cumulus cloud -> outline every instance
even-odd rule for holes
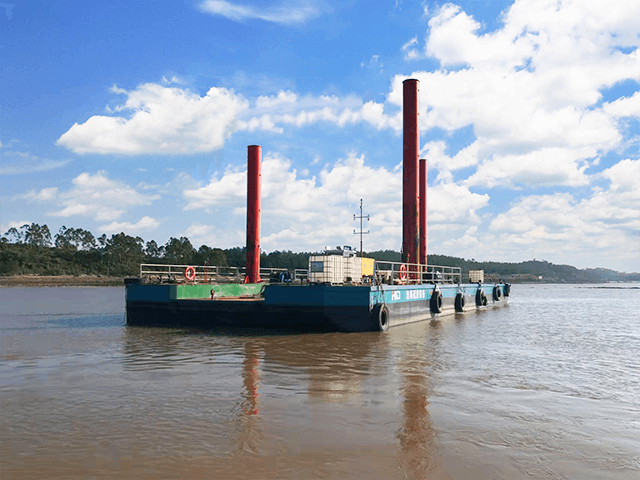
[[[229,89],[213,87],[202,97],[183,88],[146,83],[131,92],[114,87],[111,92],[126,95],[128,100],[112,109],[114,116],[97,115],[92,117],[82,124],[75,124],[57,140],[57,144],[80,154],[90,153],[132,155],[149,154],[191,154],[201,152],[208,152],[222,148],[225,141],[237,130],[253,132],[259,130],[282,134],[285,127],[301,127],[320,122],[328,122],[342,127],[364,122],[380,130],[388,127],[400,132],[401,118],[398,112],[389,117],[384,111],[384,105],[373,101],[365,102],[354,96],[340,98],[336,96],[301,96],[289,91],[281,91],[273,96],[260,96],[253,103]],[[117,114],[130,113],[126,117]]]
[[[24,198],[28,200],[44,201],[53,200],[57,195],[58,191],[58,187],[50,187],[48,188],[44,188],[38,191],[33,189],[20,197]]]
[[[327,245],[337,245],[354,238],[353,231],[356,226],[352,219],[358,207],[360,199],[364,199],[365,210],[373,212],[367,227],[372,231],[367,235],[365,248],[370,250],[380,248],[399,249],[401,244],[402,202],[401,168],[373,167],[366,162],[364,156],[351,153],[347,157],[325,166],[317,176],[306,178],[293,167],[290,160],[279,154],[265,154],[262,166],[262,245],[266,250],[287,249],[316,251]],[[442,182],[429,189],[428,198],[430,222],[448,233],[460,228],[463,232],[479,222],[477,211],[487,205],[489,196],[472,193],[466,187]],[[246,197],[246,171],[229,170],[220,176],[212,178],[208,185],[184,190],[187,201],[186,210],[221,208],[234,211],[239,218],[240,224],[244,221]],[[201,223],[194,223],[189,231],[198,238],[219,242],[228,240],[223,228],[216,229]]]
[[[420,80],[420,115],[422,132],[437,127],[450,132],[472,125],[477,139],[472,156],[466,156],[466,165],[482,165],[469,183],[488,186],[541,185],[577,186],[587,183],[584,164],[597,163],[599,156],[619,147],[623,141],[617,117],[638,115],[638,94],[599,106],[603,90],[625,80],[640,81],[640,41],[637,35],[637,25],[640,21],[639,4],[617,3],[614,8],[596,1],[573,1],[555,2],[523,0],[514,3],[503,15],[503,27],[481,34],[482,26],[458,6],[446,4],[432,14],[425,46],[425,54],[439,61],[442,68],[432,72],[416,71],[411,76]],[[388,102],[399,106],[402,102],[402,82],[407,76],[399,75],[394,78]],[[432,148],[433,165],[445,166],[442,149]],[[551,152],[556,158],[556,169],[547,160]],[[540,161],[541,169],[537,170],[530,164]]]
[[[60,191],[58,187],[52,187],[29,191],[21,197],[54,205],[56,209],[63,205],[62,209],[49,211],[46,215],[60,217],[83,216],[91,217],[98,221],[114,221],[124,214],[130,208],[150,204],[160,196],[156,195],[144,195],[123,182],[109,179],[103,170],[93,175],[86,172],[79,175],[72,181],[73,187],[65,191]]]
[[[348,96],[341,98],[337,96],[308,96],[300,97],[291,91],[281,91],[275,96],[260,96],[255,103],[255,108],[249,109],[238,123],[238,129],[249,131],[261,130],[282,133],[285,127],[302,127],[321,122],[331,123],[341,127],[362,123],[366,123],[379,130],[390,128],[400,132],[402,122],[400,114],[387,115],[384,110],[384,105],[373,101],[364,102],[356,96]]]
[[[111,222],[110,224],[99,226],[100,231],[107,233],[129,232],[146,231],[155,230],[161,223],[157,220],[148,216],[144,216],[137,223],[125,222]]]
[[[482,185],[488,187],[492,187],[500,185],[516,188],[521,186],[536,187],[541,187],[557,185],[574,186],[582,186],[591,183],[585,172],[588,165],[582,161],[595,151],[586,154],[580,150],[553,148],[542,148],[528,154],[496,156],[483,162],[472,176],[465,181],[466,185]]]
[[[148,83],[138,86],[135,90],[129,91],[113,87],[113,93],[127,95],[127,100],[113,109],[116,114],[130,114],[121,116],[93,116],[82,124],[74,124],[56,143],[78,153],[91,153],[133,155],[142,154],[173,154],[207,152],[222,148],[224,142],[235,129],[237,114],[249,106],[245,99],[231,90],[213,87],[202,97],[185,89]]]
[[[490,224],[490,229],[501,249],[514,258],[526,255],[564,263],[584,264],[584,259],[592,255],[598,258],[590,263],[615,265],[623,271],[630,260],[637,260],[640,249],[640,161],[626,159],[604,171],[601,176],[611,181],[608,189],[595,188],[591,196],[580,200],[570,193],[560,193],[522,197],[513,202],[508,210],[496,216]]]
[[[317,2],[305,1],[299,1],[295,2],[287,1],[265,7],[258,8],[251,6],[241,5],[223,0],[204,0],[199,5],[200,10],[209,14],[223,16],[234,21],[244,21],[252,19],[259,19],[264,21],[287,25],[295,25],[302,24],[322,14],[322,10],[318,7]]]
[[[607,103],[603,106],[603,110],[610,115],[617,117],[636,117],[640,118],[640,90],[629,97],[623,97],[611,102]]]

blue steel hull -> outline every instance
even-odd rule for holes
[[[126,311],[128,325],[158,326],[179,326],[201,328],[229,327],[321,332],[328,331],[353,332],[379,330],[408,323],[434,319],[449,315],[506,305],[508,301],[509,287],[503,284],[427,285],[338,286],[324,285],[266,285],[263,298],[225,299],[171,299],[158,294],[158,289],[154,285],[127,285]],[[381,309],[386,317],[384,328],[380,325]],[[501,290],[496,296],[496,288]],[[486,304],[481,301],[484,296]]]

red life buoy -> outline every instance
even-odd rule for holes
[[[404,281],[407,277],[407,270],[406,265],[402,264],[400,267],[399,278],[400,280]]]
[[[196,275],[194,266],[193,268],[190,266],[185,269],[184,275],[187,280],[192,281],[194,280]]]

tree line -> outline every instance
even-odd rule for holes
[[[154,240],[145,241],[139,236],[133,237],[121,232],[110,237],[104,234],[96,238],[90,231],[79,228],[69,228],[63,225],[57,234],[52,235],[48,226],[32,223],[8,230],[0,239],[0,275],[22,275],[26,274],[49,275],[83,275],[132,276],[138,274],[140,264],[147,263],[190,265],[208,265],[243,267],[246,263],[246,247],[236,247],[227,249],[213,248],[203,244],[197,250],[186,237],[175,238],[171,237],[165,245],[160,245]],[[282,267],[292,270],[298,268],[307,268],[310,252],[296,253],[289,251],[276,251],[261,254],[261,267]]]
[[[140,236],[133,237],[121,232],[110,236],[104,234],[96,238],[90,231],[78,228],[61,227],[57,234],[52,235],[48,226],[32,223],[8,230],[0,239],[0,275],[22,275],[26,274],[49,275],[101,275],[122,277],[138,275],[140,263],[192,265],[204,265],[242,267],[246,266],[246,247],[223,249],[203,245],[196,249],[186,237],[170,238],[163,246],[152,240],[145,242]],[[640,281],[640,274],[625,274],[606,269],[580,269],[567,265],[557,265],[544,261],[535,260],[517,263],[487,262],[440,255],[428,255],[428,264],[433,265],[460,267],[464,277],[469,270],[484,270],[485,274],[515,281],[575,282]],[[319,252],[307,252],[275,251],[261,254],[261,266],[269,268],[307,269],[309,256],[322,254]],[[364,252],[367,257],[382,261],[401,262],[401,253],[393,250]]]

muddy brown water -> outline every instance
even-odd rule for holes
[[[508,307],[393,328],[385,333],[294,335],[222,330],[210,331],[127,327],[124,322],[124,288],[0,288],[0,479],[28,478],[103,479],[111,478],[340,479],[344,478],[417,479],[640,479],[640,321],[637,313],[640,297],[638,285],[516,285]]]

